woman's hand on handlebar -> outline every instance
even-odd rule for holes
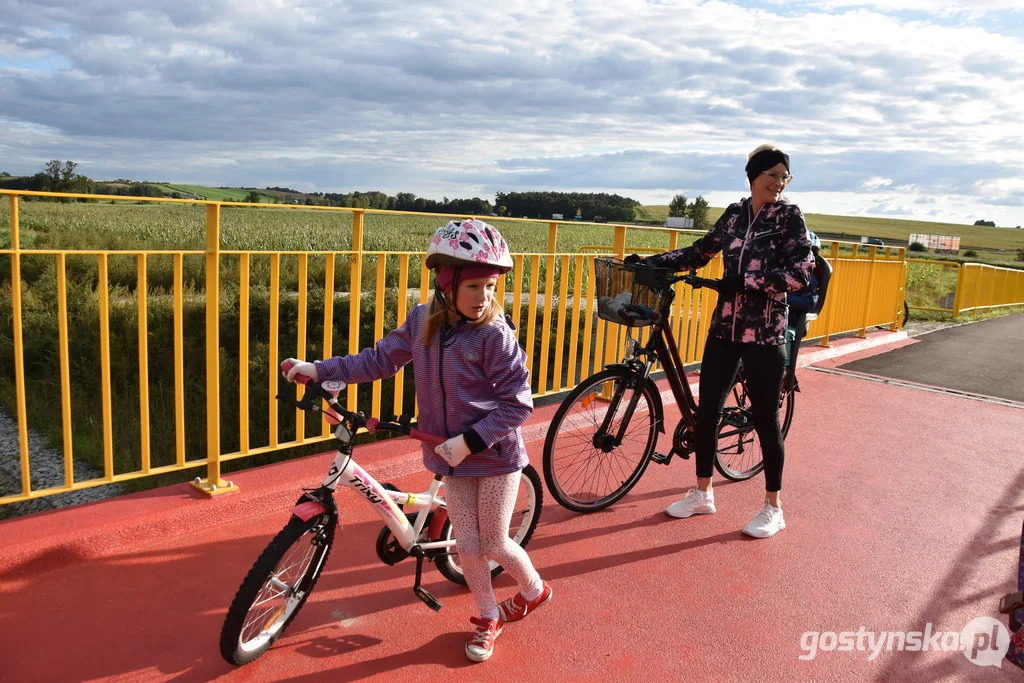
[[[683,282],[689,285],[694,289],[700,289],[706,287],[717,291],[719,280],[704,278],[697,276],[696,271],[691,271],[681,277]]]
[[[303,377],[310,379],[313,381],[319,381],[317,370],[313,363],[293,358],[289,358],[281,363],[282,374],[287,381],[305,384]]]

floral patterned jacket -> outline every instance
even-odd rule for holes
[[[647,265],[673,268],[678,271],[699,268],[706,264],[719,252],[723,252],[724,276],[743,275],[744,289],[731,296],[719,297],[708,334],[720,339],[763,345],[779,345],[784,343],[788,312],[786,293],[799,291],[808,284],[815,261],[803,215],[796,205],[784,202],[766,203],[754,217],[750,199],[746,198],[729,206],[709,232],[688,247],[649,257],[644,260]]]

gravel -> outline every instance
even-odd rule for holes
[[[103,499],[124,493],[123,487],[117,483],[98,486],[0,506],[0,518],[14,517]],[[42,436],[30,429],[28,437],[29,445],[29,466],[33,491],[56,486],[63,486],[65,481],[64,455],[62,451],[47,447]],[[21,493],[21,464],[17,421],[0,411],[0,496],[17,495]],[[74,464],[75,481],[83,481],[102,477],[103,473],[88,463],[75,459]]]

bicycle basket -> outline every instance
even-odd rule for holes
[[[654,269],[644,266],[626,266],[620,259],[609,257],[599,257],[594,259],[595,271],[595,293],[598,305],[598,317],[608,321],[631,327],[649,326],[659,321],[662,301],[667,292],[663,289],[656,289],[636,281],[635,269],[672,271],[665,269]]]

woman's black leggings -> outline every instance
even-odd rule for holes
[[[726,341],[709,336],[706,342],[700,372],[696,435],[696,462],[697,476],[703,478],[712,477],[718,430],[723,408],[736,377],[739,365],[742,360],[754,425],[762,447],[767,492],[780,492],[784,458],[784,447],[779,420],[779,406],[781,385],[785,369],[785,347]]]

